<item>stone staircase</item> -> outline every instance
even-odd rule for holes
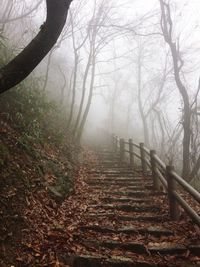
[[[86,181],[89,187],[90,193],[89,206],[74,238],[79,245],[76,254],[69,257],[66,263],[70,266],[77,267],[134,267],[139,266],[143,267],[170,266],[200,266],[200,242],[195,233],[196,228],[192,222],[183,213],[181,221],[176,222],[170,221],[168,212],[169,208],[166,193],[153,191],[151,175],[144,177],[139,170],[132,170],[125,163],[123,166],[119,165],[118,158],[113,156],[111,152],[107,151],[101,151],[97,153],[100,160],[99,165],[91,171],[90,178]]]

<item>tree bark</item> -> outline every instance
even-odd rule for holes
[[[49,76],[49,73],[51,62],[53,51],[53,50],[52,48],[48,55],[47,65],[46,70],[45,78],[43,87],[42,91],[43,89],[43,92],[45,92]]]
[[[83,109],[85,97],[86,91],[86,84],[90,68],[91,64],[91,52],[90,52],[87,63],[84,75],[82,90],[81,102],[80,103],[78,114],[76,119],[75,124],[73,131],[73,132],[75,135],[78,128],[80,122],[81,116]]]
[[[170,8],[169,4],[166,4],[164,0],[160,0],[161,14],[161,27],[163,34],[165,42],[168,44],[171,52],[173,62],[174,76],[176,84],[183,101],[183,128],[184,132],[183,141],[183,160],[182,177],[185,179],[189,179],[190,167],[190,151],[191,131],[191,112],[188,92],[181,79],[180,72],[183,65],[183,61],[180,55],[179,50],[177,47],[176,43],[173,41],[172,37],[173,23],[171,17]]]
[[[73,81],[72,92],[72,100],[70,109],[70,113],[67,125],[68,125],[68,127],[70,126],[73,119],[74,111],[75,104],[76,98],[76,91],[77,77],[78,65],[79,57],[76,52],[75,55],[74,71]]]
[[[69,7],[72,0],[46,0],[47,8],[47,12],[46,21],[41,27],[41,29],[35,38],[29,43],[26,48],[10,62],[0,70],[0,93],[4,92],[16,85],[26,78],[33,70],[42,60],[52,48],[56,42],[65,24]]]
[[[142,88],[141,83],[142,72],[141,67],[141,51],[139,52],[138,63],[137,83],[138,87],[138,106],[140,114],[142,120],[143,128],[144,142],[147,147],[151,146],[150,145],[149,131],[147,121],[147,117],[144,112],[144,109],[142,103],[142,99],[141,92]]]
[[[89,95],[86,107],[83,115],[82,120],[80,123],[79,130],[78,128],[76,139],[79,143],[80,142],[83,132],[84,128],[87,118],[91,105],[93,93],[94,87],[95,75],[96,65],[96,61],[95,63],[96,59],[94,54],[93,56],[92,65],[92,71],[91,75],[90,88]]]
[[[183,165],[182,174],[183,178],[188,179],[189,177],[188,178],[190,171],[190,151],[191,131],[191,116],[189,98],[187,91],[180,78],[180,73],[178,63],[178,55],[176,50],[176,46],[173,42],[170,46],[172,54],[173,61],[174,67],[174,72],[176,84],[182,97],[183,101],[184,108],[183,109],[183,127],[184,131],[183,142]]]

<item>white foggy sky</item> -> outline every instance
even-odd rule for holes
[[[190,50],[195,49],[200,52],[200,15],[200,0],[189,1],[179,0],[172,1],[174,8],[179,10],[177,19],[175,20],[176,24],[176,33],[180,34],[181,50],[188,52],[190,58],[187,58],[189,64],[185,64],[185,68],[188,72],[192,68],[199,70],[199,66],[200,58],[196,58],[195,54],[195,60],[191,57]],[[125,17],[129,20],[135,16],[140,16],[143,14],[150,12],[154,10],[159,12],[159,4],[158,0],[145,0],[125,1],[121,0],[120,3],[126,3],[127,7],[123,7],[117,11],[121,13],[123,18]],[[90,117],[91,125],[95,126],[93,122],[101,124],[104,119],[105,114],[106,110],[103,107],[103,101],[96,98],[93,101],[93,105],[91,110]],[[166,112],[168,112],[169,116],[176,126],[177,120],[180,116],[180,109],[179,97],[175,91],[175,95],[169,96],[170,100],[170,105],[168,110],[166,106]],[[199,74],[197,70],[196,75],[192,73],[189,86],[196,90],[198,76]],[[130,65],[127,69],[122,72],[130,72],[131,68],[133,69],[133,65]],[[127,49],[127,47],[122,47],[122,49]]]
[[[176,34],[180,35],[181,50],[188,53],[188,57],[185,53],[185,69],[188,73],[191,69],[195,71],[187,81],[189,81],[188,87],[196,89],[197,81],[200,70],[199,64],[200,60],[200,43],[200,0],[170,0],[174,8],[178,10],[176,21]],[[159,0],[116,0],[116,4],[120,7],[116,10],[119,16],[120,22],[124,22],[136,19],[149,12],[159,13]],[[35,12],[35,14],[31,16],[32,20],[25,19],[24,25],[18,24],[15,22],[9,25],[9,27],[14,29],[13,33],[11,34],[10,41],[16,40],[17,44],[21,44],[25,45],[32,37],[33,34],[26,33],[21,36],[20,31],[16,31],[17,27],[30,31],[30,22],[37,24],[33,32],[37,33],[38,29],[45,19],[45,13],[41,11],[42,9],[42,5],[39,11]],[[104,103],[101,97],[95,96],[93,102],[90,114],[90,119],[88,124],[92,124],[93,127],[100,126],[102,122],[106,119],[107,108]],[[117,65],[125,65],[127,66],[115,75],[121,77],[119,84],[121,88],[134,85],[134,78],[130,75],[134,70],[134,65],[130,63],[132,59],[128,53],[127,55],[129,60],[125,59],[122,59],[118,61]],[[68,65],[72,66],[73,62],[73,58],[70,54],[69,47],[61,47],[54,55],[55,60],[52,66],[52,73],[57,73],[57,66],[53,65],[59,64],[63,66],[66,65],[66,72]],[[127,39],[122,40],[120,34],[115,43],[119,54],[123,54],[123,52],[127,52],[134,44]],[[177,108],[177,98],[172,97],[170,100],[171,104],[175,106],[174,110],[170,108],[167,111],[172,118],[174,113],[176,116],[175,121],[179,115]],[[107,74],[105,79],[96,79],[96,85],[99,83],[103,84],[108,83],[112,87],[112,79]],[[113,70],[113,62],[106,63],[108,64],[103,64],[99,67],[102,72],[110,70]],[[101,59],[112,57],[112,48],[110,45],[109,48],[102,54]],[[57,85],[57,79],[54,75],[53,81],[51,82],[52,86]],[[34,6],[34,1],[27,0],[27,5],[31,5]],[[44,68],[46,60],[43,62],[38,69]],[[152,30],[152,26],[146,29],[147,32]],[[129,96],[123,96],[124,102]],[[94,0],[89,0],[88,3],[92,4]],[[75,0],[74,3],[79,2],[79,0]],[[43,9],[45,6],[45,0],[43,4]],[[87,8],[87,14],[89,13],[89,9]],[[104,87],[104,91],[109,89]],[[118,116],[123,116],[123,112]],[[3,2],[10,1],[8,0],[3,0]],[[126,106],[121,109],[125,110]],[[197,53],[194,55],[194,50]],[[148,26],[151,24],[149,21]],[[135,92],[132,93],[136,95]]]

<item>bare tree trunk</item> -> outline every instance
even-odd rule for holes
[[[48,53],[56,42],[65,24],[70,3],[73,1],[71,0],[46,0],[47,6],[47,15],[46,22],[41,27],[41,29],[37,36],[31,41],[23,51],[10,62],[0,70],[0,93],[2,93],[19,83],[26,78]]]
[[[129,136],[130,123],[131,117],[131,111],[132,103],[129,103],[128,106],[127,111],[126,126],[125,127],[126,131],[126,135]]]
[[[161,159],[164,159],[165,149],[165,133],[162,121],[161,114],[158,110],[154,109],[154,111],[156,114],[158,120],[159,128],[160,126],[161,136],[160,148],[161,154],[160,152]]]
[[[78,113],[74,128],[73,130],[74,134],[75,134],[79,125],[80,121],[83,108],[83,106],[85,98],[86,88],[86,84],[88,76],[89,71],[91,64],[91,51],[90,54],[88,58],[88,60],[85,71],[84,76],[83,84],[82,89],[82,93],[81,100]]]
[[[140,114],[142,121],[143,127],[144,141],[146,146],[148,147],[150,146],[149,135],[149,131],[147,123],[147,119],[144,113],[143,107],[142,105],[141,88],[142,90],[141,85],[141,55],[139,55],[138,62],[138,77],[137,81],[138,85],[138,106]]]
[[[73,80],[72,93],[72,101],[70,109],[70,113],[67,125],[70,126],[73,118],[74,109],[76,97],[76,86],[77,78],[78,62],[78,56],[79,55],[75,54],[75,59],[74,74]]]
[[[118,89],[116,81],[115,80],[115,85],[114,92],[112,96],[111,102],[110,113],[110,132],[113,133],[115,132],[115,109],[116,101],[117,97]]]
[[[79,143],[80,141],[80,140],[82,136],[84,128],[87,118],[90,108],[93,94],[94,84],[95,76],[96,64],[96,60],[95,55],[93,55],[92,66],[91,80],[90,85],[90,90],[88,99],[86,107],[80,124],[77,134],[76,139],[77,139]]]
[[[70,103],[70,101],[72,90],[72,86],[73,74],[73,70],[72,70],[69,81],[68,91],[66,99],[67,99],[67,105],[71,104]]]
[[[76,89],[77,79],[77,75],[79,60],[79,51],[82,47],[86,41],[88,36],[88,31],[85,37],[82,41],[77,47],[76,43],[74,26],[74,22],[73,17],[71,11],[70,14],[70,19],[72,30],[72,38],[74,54],[75,64],[74,71],[74,75],[72,93],[72,100],[68,124],[69,127],[71,123],[74,115],[74,109],[76,98]],[[77,119],[75,125],[73,132],[77,131],[76,130]],[[85,86],[84,84],[83,93],[81,94],[85,95]],[[87,75],[87,73],[84,78],[85,83],[86,83]],[[89,72],[89,67],[90,59],[88,62],[88,70]],[[82,96],[83,100],[84,102],[84,96]],[[79,107],[79,111],[80,113],[80,109]],[[79,115],[78,116],[79,118]]]
[[[46,70],[45,79],[43,87],[42,91],[43,89],[43,93],[46,89],[47,83],[48,82],[49,72],[51,61],[52,56],[53,52],[54,49],[52,48],[48,55],[47,65]]]
[[[189,178],[190,168],[190,152],[191,128],[190,130],[191,124],[191,112],[190,108],[189,97],[186,89],[181,80],[180,73],[181,70],[183,65],[184,64],[182,59],[181,58],[179,51],[175,42],[173,42],[172,37],[173,23],[171,17],[171,12],[169,4],[166,4],[164,0],[160,0],[161,12],[161,26],[163,34],[165,41],[169,45],[171,52],[173,63],[175,81],[183,101],[184,106],[183,109],[183,128],[184,132],[183,141],[183,162],[182,175],[184,179],[188,179]]]
[[[65,89],[67,84],[67,80],[64,73],[63,72],[60,66],[59,68],[60,72],[63,78],[64,82],[61,88],[60,101],[60,105],[62,106],[64,101],[64,97]]]

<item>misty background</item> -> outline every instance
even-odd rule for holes
[[[72,2],[66,25],[56,45],[30,76],[37,78],[39,88],[49,97],[57,102],[63,109],[66,116],[66,126],[82,143],[93,144],[99,144],[102,140],[103,133],[115,134],[126,139],[131,138],[136,142],[144,142],[147,147],[156,149],[160,157],[166,162],[173,163],[180,173],[183,165],[182,157],[183,151],[183,122],[184,106],[182,97],[176,83],[171,52],[169,46],[164,39],[161,27],[161,8],[158,0],[122,0],[118,1],[92,0],[77,0]],[[199,126],[199,114],[200,40],[200,2],[196,0],[169,0],[172,24],[172,38],[176,45],[178,53],[178,59],[181,63],[180,76],[188,94],[191,110],[190,141],[190,151],[189,155],[191,171],[197,165],[200,151]],[[0,13],[1,17],[0,24],[1,36],[5,37],[1,40],[2,47],[5,40],[13,53],[4,52],[2,60],[5,63],[22,50],[37,33],[44,23],[46,11],[45,1],[13,0],[2,0]],[[198,182],[198,169],[194,175]]]

